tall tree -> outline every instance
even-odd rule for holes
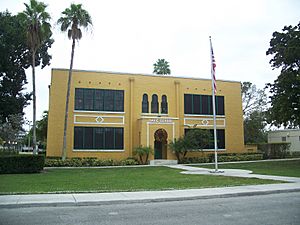
[[[264,111],[266,110],[267,100],[267,96],[264,89],[258,89],[255,84],[253,84],[250,82],[243,82],[242,85],[242,97],[243,111],[244,117],[248,117],[252,112],[257,111]]]
[[[27,41],[28,47],[31,53],[32,58],[31,62],[32,72],[33,96],[33,153],[37,155],[36,136],[36,91],[35,78],[36,56],[38,51],[45,41],[49,39],[52,34],[51,30],[51,26],[49,22],[51,18],[49,14],[46,10],[47,5],[42,2],[39,2],[35,0],[30,0],[30,4],[24,3],[26,9],[20,14],[24,19],[27,29]]]
[[[281,68],[281,73],[272,85],[270,82],[267,86],[270,90],[271,95],[270,98],[271,107],[268,112],[268,118],[269,122],[276,126],[295,127],[300,127],[300,21],[299,24],[295,26],[285,26],[281,32],[274,32],[270,43],[270,47],[265,54],[273,56],[273,57],[270,61],[271,67],[276,68]]]
[[[242,99],[244,119],[244,140],[245,144],[249,144],[260,143],[266,142],[266,132],[265,128],[267,124],[265,114],[266,109],[267,111],[267,96],[264,89],[258,89],[255,84],[253,84],[250,82],[242,82]]]
[[[87,11],[82,8],[82,4],[74,4],[72,3],[70,7],[65,9],[62,13],[62,17],[59,18],[57,22],[60,26],[62,32],[68,32],[68,38],[72,40],[72,45],[71,56],[70,67],[69,71],[67,88],[66,105],[65,113],[64,130],[63,140],[62,153],[62,159],[65,160],[66,158],[66,139],[67,131],[68,111],[69,105],[70,89],[72,78],[73,61],[74,57],[75,43],[76,39],[78,42],[82,37],[82,32],[80,26],[86,29],[92,25],[92,21],[91,17]]]
[[[244,143],[247,144],[251,144],[266,143],[267,141],[267,133],[265,128],[267,124],[265,116],[265,112],[259,111],[253,111],[248,117],[244,118]]]
[[[154,68],[153,74],[154,73],[162,75],[166,75],[171,74],[170,65],[169,67],[169,62],[168,62],[164,59],[159,59],[156,61],[157,62],[153,64]]]
[[[19,17],[13,16],[7,11],[5,12],[0,12],[0,82],[0,116],[2,119],[0,122],[5,122],[7,118],[11,115],[19,114],[23,114],[23,109],[28,103],[30,99],[30,94],[25,92],[25,88],[24,87],[27,82],[26,78],[25,69],[29,67],[28,59],[27,55],[28,51],[24,40],[25,38],[25,34],[23,31]]]

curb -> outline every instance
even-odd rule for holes
[[[254,196],[274,194],[287,193],[300,192],[300,187],[298,188],[289,189],[283,190],[270,190],[254,191],[235,193],[218,194],[212,195],[203,195],[184,197],[164,197],[152,199],[146,199],[118,200],[93,201],[89,201],[77,202],[75,198],[73,202],[67,202],[35,203],[20,203],[6,204],[0,205],[0,209],[3,208],[18,208],[41,207],[66,207],[85,206],[89,206],[112,205],[122,204],[143,203],[153,203],[179,201],[198,200],[205,199],[228,198],[237,197]]]

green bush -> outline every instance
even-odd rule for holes
[[[7,155],[5,156],[1,156],[0,159],[0,174],[17,173],[37,173],[44,169],[43,168],[45,163],[45,157],[41,155]]]
[[[0,158],[2,156],[13,155],[17,155],[20,153],[16,150],[11,148],[3,148],[1,149],[0,150]]]
[[[148,160],[150,154],[153,154],[153,150],[149,147],[145,147],[141,146],[140,147],[136,147],[134,150],[134,155],[138,156],[139,160],[140,163],[143,164],[147,164]]]
[[[118,161],[119,160],[108,159],[88,158],[69,158],[65,160],[64,161],[59,158],[46,158],[45,166],[48,167],[88,167],[107,166],[117,166],[134,165],[138,165],[138,163],[135,159],[131,158],[126,159]]]
[[[210,161],[208,157],[187,157],[183,159],[182,160],[180,163],[185,164],[200,163],[209,163]]]
[[[290,143],[269,143],[267,144],[260,144],[258,145],[258,149],[261,153],[262,152],[264,160],[265,159],[275,159],[286,158],[290,157],[291,153],[288,151],[290,146]]]
[[[218,156],[218,162],[224,162],[241,161],[247,161],[262,160],[263,158],[263,154],[259,153],[219,153]],[[210,162],[214,162],[214,158],[215,158],[214,154],[210,154],[208,157]]]

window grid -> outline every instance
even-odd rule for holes
[[[120,150],[124,148],[124,129],[122,128],[108,127],[74,127],[74,149],[84,149],[88,150],[93,149],[106,150],[104,149],[111,150]],[[97,139],[96,134],[97,129],[100,134],[97,135],[103,140]],[[112,138],[112,143],[108,143],[106,139],[110,138],[111,136]],[[107,137],[107,133],[112,133],[112,135]],[[117,139],[117,135],[116,134],[118,131],[118,137],[122,138],[121,139]],[[87,137],[92,137],[92,140],[85,138]],[[101,141],[97,144],[96,145],[96,140]],[[88,131],[92,131],[92,134],[89,134]],[[103,135],[100,133],[103,132]],[[99,145],[100,147],[96,146]],[[118,145],[117,143],[118,140]]]
[[[212,96],[206,95],[186,94],[184,94],[184,113],[187,114],[209,115],[213,114],[212,100]],[[216,115],[225,115],[224,106],[224,96],[215,96],[216,110]]]
[[[79,88],[75,88],[75,110],[101,111],[108,111],[123,112],[124,110],[124,90],[99,89]]]

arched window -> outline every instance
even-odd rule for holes
[[[161,113],[164,114],[168,114],[168,107],[167,96],[165,95],[162,96],[161,107]]]
[[[148,95],[146,94],[143,95],[142,104],[142,113],[148,113],[149,111],[149,110]]]
[[[158,110],[159,105],[158,104],[158,96],[155,94],[152,95],[151,108],[151,113],[156,113],[160,112]]]

